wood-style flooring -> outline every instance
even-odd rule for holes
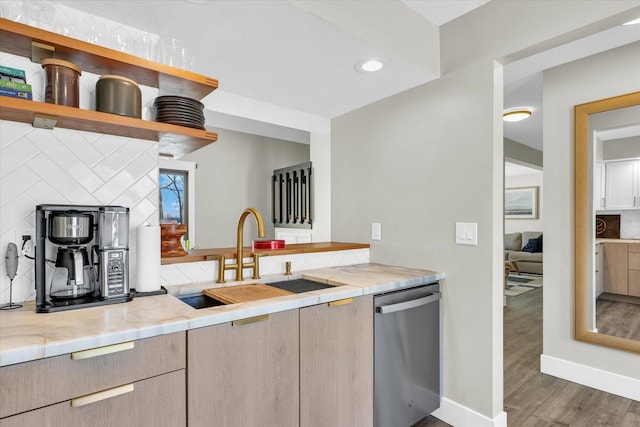
[[[605,426],[618,427],[640,427],[640,402],[620,397],[544,374],[540,373],[540,355],[542,351],[542,287],[515,297],[507,297],[507,305],[504,309],[504,409],[508,415],[508,426],[513,427],[548,427],[552,426],[583,427]],[[416,427],[445,427],[449,425],[434,418],[419,423]]]
[[[596,325],[599,333],[636,340],[640,340],[640,304],[623,301],[618,301],[598,299],[596,303]]]

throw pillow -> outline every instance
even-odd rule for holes
[[[543,236],[541,235],[537,238],[528,239],[530,240],[528,242],[522,250],[523,252],[527,252],[534,253],[542,252],[543,240]]]
[[[516,233],[505,234],[504,239],[504,249],[506,250],[510,250],[519,251],[521,248],[521,233],[518,232]]]

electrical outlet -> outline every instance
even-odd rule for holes
[[[21,254],[24,255],[34,256],[34,248],[35,242],[34,238],[35,236],[34,229],[30,227],[24,226],[20,226],[15,229],[15,242],[18,247],[21,251]]]

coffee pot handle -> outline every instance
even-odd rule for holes
[[[77,285],[84,285],[84,266],[82,254],[79,252],[73,252],[74,263],[75,283]]]

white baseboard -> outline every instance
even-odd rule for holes
[[[433,416],[455,427],[507,427],[507,413],[503,411],[492,419],[481,414],[473,410],[444,397],[441,402],[441,407],[432,413]]]
[[[640,401],[640,379],[632,378],[588,366],[542,354],[541,357],[541,372],[550,375],[613,394],[634,400]]]

